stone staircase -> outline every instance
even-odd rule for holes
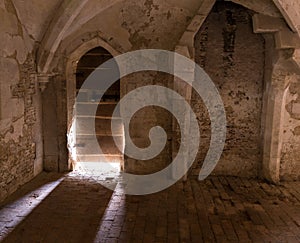
[[[85,55],[78,64],[76,85],[77,91],[76,114],[76,146],[77,162],[113,162],[120,163],[122,168],[123,154],[115,144],[111,129],[111,123],[112,119],[116,119],[118,124],[115,139],[123,145],[123,128],[120,116],[112,118],[112,115],[120,98],[120,83],[119,81],[115,83],[104,93],[104,90],[94,89],[80,89],[83,83],[90,74],[100,65],[111,57],[104,50],[100,50],[97,48],[99,50],[93,50]],[[99,146],[101,147],[102,153],[99,153],[98,149],[92,146],[90,141],[94,138],[95,134],[97,138]],[[90,122],[95,118],[95,127],[91,127]],[[99,98],[102,93],[103,94],[101,101],[98,103]],[[97,109],[96,114],[91,114]]]
[[[86,161],[91,162],[98,162],[99,160],[103,161],[105,155],[107,161],[113,162],[114,161],[120,161],[122,158],[122,153],[117,147],[112,136],[111,127],[112,114],[117,102],[100,102],[96,113],[96,117],[89,115],[88,112],[91,106],[98,105],[97,103],[93,102],[77,102],[77,110],[85,109],[83,113],[77,113],[76,120],[76,126],[77,134],[76,139],[77,149],[77,156],[79,161],[82,162]],[[117,117],[117,121],[118,125],[118,129],[116,132],[117,136],[116,138],[121,144],[123,141],[123,131],[121,118]],[[95,132],[98,142],[103,154],[98,154],[97,149],[89,145],[94,136]],[[95,128],[89,126],[91,119],[95,119]]]

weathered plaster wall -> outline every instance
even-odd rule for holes
[[[179,4],[175,1],[168,1],[164,2],[154,1],[125,1],[114,5],[102,13],[96,16],[83,25],[81,29],[76,29],[76,26],[71,26],[60,46],[56,60],[60,59],[59,53],[67,56],[70,52],[83,43],[98,36],[108,43],[118,52],[123,53],[132,50],[147,48],[158,48],[162,49],[173,50],[175,47],[198,7],[199,3],[195,1],[188,1],[183,4]],[[171,130],[172,122],[170,113],[158,108],[149,107],[140,111],[132,118],[130,131],[131,137],[136,145],[142,147],[149,146],[149,129],[158,125],[162,125],[168,134],[169,139],[165,148],[159,156],[154,159],[147,161],[139,161],[132,158],[126,158],[125,165],[126,171],[138,174],[146,174],[155,172],[160,170],[171,162]],[[145,72],[131,75],[121,80],[121,96],[138,87],[150,84],[156,84],[170,87],[173,80],[171,76],[153,72]],[[75,22],[81,21],[82,16],[78,16]],[[63,71],[63,66],[60,70],[55,64],[55,69]]]
[[[230,3],[217,3],[198,33],[195,38],[196,55],[195,56],[196,61],[208,73],[218,89],[223,100],[227,116],[227,138],[225,148],[221,159],[214,171],[215,174],[221,174],[254,177],[258,176],[258,172],[261,162],[261,126],[262,94],[264,74],[264,40],[262,36],[253,34],[251,12],[243,7]],[[194,173],[198,174],[199,167],[202,163],[208,148],[210,139],[210,124],[207,112],[199,98],[193,93],[192,105],[199,118],[199,124],[201,128],[202,139],[196,166]]]
[[[17,10],[11,0],[0,1],[0,17],[1,21],[0,30],[0,41],[1,45],[0,56],[0,89],[1,93],[0,100],[0,201],[13,192],[21,185],[25,183],[42,171],[42,150],[41,123],[40,94],[37,88],[35,76],[31,75],[35,73],[35,62],[32,54],[34,45],[34,41],[26,28],[20,21]]]
[[[291,76],[291,82],[289,86],[286,91],[285,98],[285,102],[283,124],[283,141],[281,159],[280,172],[280,176],[282,180],[300,180],[300,83],[299,76]]]
[[[101,37],[107,41],[112,46],[119,51],[122,52],[144,48],[152,48],[173,49],[187,26],[191,20],[198,8],[200,3],[190,0],[184,4],[180,4],[176,1],[162,1],[145,0],[143,1],[122,1],[115,4],[100,14],[96,15],[91,19],[79,26],[76,22],[81,22],[82,16],[80,15],[75,19],[74,23],[65,34],[61,46],[61,50],[64,49],[79,37],[88,34],[92,35],[96,32],[99,32]]]

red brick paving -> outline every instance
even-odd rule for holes
[[[128,196],[123,194],[120,185],[113,193],[99,184],[96,177],[82,176],[72,173],[67,175],[49,174],[43,173],[7,200],[0,210],[0,239],[4,242],[39,242],[43,243],[52,242],[84,243],[95,242],[173,242],[282,242],[300,242],[300,182],[291,182],[276,186],[255,180],[251,180],[231,177],[212,177],[200,183],[195,179],[190,179],[186,182],[180,182],[166,190],[152,195],[142,196]]]

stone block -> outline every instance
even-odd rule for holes
[[[284,29],[284,30],[277,32],[275,35],[276,48],[279,49],[296,49],[300,48],[300,38],[298,34],[291,31],[287,29]]]
[[[192,21],[187,28],[188,31],[196,33],[200,28],[206,18],[206,15],[201,15],[197,14],[197,16],[196,14]]]
[[[180,45],[186,46],[193,47],[194,42],[194,38],[196,33],[191,31],[185,31],[181,38],[179,42],[179,46]]]
[[[253,29],[254,33],[272,33],[277,32],[287,27],[283,19],[281,18],[277,18],[260,14],[255,14],[253,17]]]

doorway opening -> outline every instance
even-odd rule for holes
[[[124,160],[123,153],[124,149],[120,150],[115,144],[115,140],[124,147],[124,137],[122,121],[120,117],[120,111],[116,111],[117,117],[112,115],[120,99],[120,79],[106,90],[101,90],[101,84],[96,88],[87,88],[82,86],[91,73],[97,69],[101,69],[100,65],[104,63],[113,57],[107,50],[101,47],[97,47],[89,51],[81,57],[77,64],[76,73],[76,91],[75,114],[73,118],[75,125],[74,140],[75,140],[73,153],[72,157],[75,158],[74,165],[75,171],[105,175],[107,177],[115,177],[118,172],[124,169]],[[112,119],[117,119],[118,131],[115,132],[116,136],[112,137],[111,125]],[[96,146],[100,146],[101,152],[90,142],[95,140],[95,134],[98,142]],[[95,121],[95,128],[89,125],[92,119]],[[94,112],[96,108],[96,116]],[[114,71],[119,69],[114,68]]]

